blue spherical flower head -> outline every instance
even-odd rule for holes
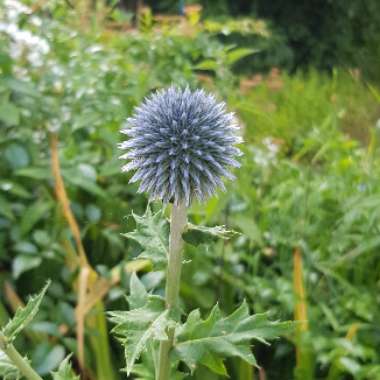
[[[140,181],[139,192],[148,192],[151,199],[161,199],[166,203],[171,201],[177,204],[184,203],[188,206],[196,198],[202,201],[214,194],[217,188],[224,189],[223,178],[233,179],[234,177],[229,171],[229,167],[240,167],[235,158],[241,154],[240,150],[234,145],[242,141],[238,134],[238,126],[233,113],[227,113],[225,103],[218,103],[214,96],[201,90],[192,91],[188,88],[184,89],[173,87],[159,91],[144,100],[142,104],[134,110],[133,116],[127,119],[126,127],[121,131],[130,138],[120,144],[120,148],[128,151],[120,157],[130,161],[121,169],[125,171],[136,170],[130,182]]]

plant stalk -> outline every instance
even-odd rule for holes
[[[183,245],[182,234],[186,227],[187,222],[186,213],[186,207],[184,203],[177,206],[173,205],[171,213],[169,249],[165,296],[166,302],[166,308],[169,312],[169,316],[175,311],[178,305],[182,263],[182,255]],[[158,369],[156,373],[156,380],[169,380],[170,372],[170,362],[169,357],[170,351],[173,345],[174,333],[174,328],[169,328],[167,332],[168,340],[161,342],[159,352]]]
[[[12,362],[19,370],[28,380],[43,380],[35,371],[30,365],[25,358],[24,359],[12,344],[7,342],[5,336],[0,333],[0,348],[8,357]]]

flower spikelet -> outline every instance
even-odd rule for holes
[[[238,134],[238,127],[234,114],[226,111],[226,105],[217,101],[214,96],[201,89],[193,91],[188,88],[171,87],[158,91],[144,100],[140,106],[135,108],[134,113],[127,121],[122,132],[130,138],[120,144],[120,148],[128,151],[120,157],[129,161],[122,169],[123,171],[136,170],[130,182],[140,182],[139,192],[149,192],[151,200],[160,199],[165,202],[184,203],[188,206],[195,198],[202,201],[213,195],[218,187],[224,189],[223,178],[233,179],[234,177],[229,171],[229,167],[240,167],[236,158],[242,152],[234,145],[242,141]]]

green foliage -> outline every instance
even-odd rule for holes
[[[359,2],[355,0],[338,0],[319,3],[314,1],[302,3],[290,1],[285,4],[280,0],[270,2],[259,0],[253,2],[228,0],[215,2],[208,0],[199,1],[204,7],[205,14],[212,17],[244,16],[251,14],[264,19],[271,25],[271,29],[276,36],[269,42],[268,53],[260,56],[261,66],[267,68],[280,65],[293,71],[302,68],[316,67],[330,70],[334,67],[359,67],[365,74],[373,79],[379,80],[379,71],[376,64],[379,58],[378,40],[380,35],[379,20],[380,8],[378,0],[369,0],[365,2]],[[228,19],[224,21],[226,30],[230,33],[236,33],[230,41],[246,43],[250,40],[240,38],[245,30],[230,27]],[[250,62],[250,68],[255,67],[258,63]]]
[[[40,305],[45,294],[50,284],[51,283],[47,283],[40,293],[30,298],[28,302],[25,307],[18,308],[14,316],[4,327],[1,332],[5,337],[8,342],[12,342],[17,336],[33,319],[38,312]]]
[[[181,291],[181,308],[185,311],[201,308],[200,315],[206,315],[217,301],[223,315],[230,315],[244,298],[257,314],[270,310],[271,319],[286,320],[292,318],[294,305],[291,258],[294,247],[299,246],[303,253],[309,324],[308,343],[315,359],[315,378],[350,377],[359,380],[372,380],[378,378],[380,358],[378,322],[380,318],[378,305],[379,279],[378,249],[380,173],[378,120],[379,116],[378,89],[372,82],[370,89],[357,73],[334,70],[331,76],[312,70],[306,74],[273,73],[256,77],[240,77],[242,66],[227,63],[228,54],[242,48],[261,50],[239,62],[254,64],[267,53],[270,67],[282,52],[284,35],[271,35],[277,45],[273,55],[268,48],[271,39],[257,35],[251,23],[244,33],[234,20],[218,22],[217,28],[199,29],[193,34],[175,27],[152,28],[144,32],[118,32],[101,25],[92,25],[86,32],[74,24],[77,14],[62,2],[46,2],[31,15],[23,15],[14,24],[49,43],[50,49],[40,62],[34,60],[27,45],[17,57],[13,37],[0,31],[0,245],[1,287],[3,280],[10,281],[21,298],[41,287],[48,277],[54,280],[40,313],[38,322],[30,325],[27,336],[18,338],[35,365],[48,374],[70,352],[76,352],[75,331],[76,292],[72,291],[76,276],[66,264],[73,250],[72,237],[55,198],[51,171],[49,134],[56,131],[59,136],[59,156],[66,187],[90,263],[102,274],[109,277],[115,264],[120,267],[146,250],[161,264],[140,276],[148,292],[155,297],[163,292],[164,246],[167,242],[167,222],[163,219],[152,225],[155,212],[136,223],[135,239],[121,236],[124,229],[133,230],[134,218],[120,222],[126,214],[145,212],[147,201],[120,171],[117,146],[119,126],[145,95],[156,88],[172,83],[206,87],[216,93],[241,120],[245,154],[235,182],[230,184],[226,192],[202,205],[191,207]],[[294,378],[294,347],[290,341],[277,340],[269,347],[256,341],[253,352],[268,378]],[[121,281],[104,298],[107,310],[121,310],[124,306],[122,295],[126,286],[125,276],[121,273]],[[155,358],[147,350],[133,368],[134,376],[146,380],[153,374]],[[217,242],[212,234],[191,225],[224,225],[241,233]],[[189,377],[195,380],[222,379],[202,365]],[[231,378],[239,380],[240,359],[229,358],[224,364]],[[120,368],[124,355],[112,344],[111,349],[115,368]],[[86,354],[91,371],[97,367],[94,353],[89,350]],[[351,341],[345,337],[351,326],[359,322],[359,327]],[[222,374],[221,363],[208,358],[207,364]],[[344,33],[330,33],[329,38],[347,38]],[[97,330],[86,331],[86,338],[97,337]],[[2,291],[4,305],[8,308],[11,302]],[[314,51],[313,60],[322,57],[321,52]],[[38,339],[29,340],[29,333],[37,333]],[[160,253],[148,244],[154,240]],[[209,66],[197,71],[197,64]],[[154,228],[149,233],[145,229],[149,224]],[[0,17],[5,22],[3,6]]]
[[[144,287],[135,274],[131,276],[130,291],[130,295],[128,298],[130,309],[129,311],[110,312],[110,321],[116,325],[112,331],[119,339],[125,349],[126,368],[127,376],[132,372],[135,362],[139,359],[142,352],[147,351],[153,343],[168,339],[166,330],[170,322],[168,318],[168,312],[165,308],[164,300],[160,297],[155,295],[148,295]]]
[[[234,231],[228,230],[223,226],[218,226],[210,227],[191,224],[193,223],[188,223],[185,233],[183,235],[183,239],[190,244],[197,245],[208,242],[212,239],[220,238],[226,240],[230,239],[238,234]]]
[[[21,379],[21,375],[17,367],[13,365],[13,364],[4,353],[0,350],[0,375],[3,380],[19,380]]]
[[[144,352],[149,352],[150,356],[154,358],[158,342],[168,339],[166,331],[169,326],[175,326],[175,339],[173,351],[173,358],[185,362],[192,374],[200,363],[218,374],[228,375],[222,359],[231,356],[239,357],[253,365],[257,365],[250,348],[250,341],[255,340],[267,344],[268,341],[290,332],[292,324],[288,322],[270,322],[265,314],[258,314],[250,316],[248,307],[245,301],[234,313],[224,318],[219,308],[215,306],[206,320],[202,320],[199,310],[192,311],[183,325],[171,320],[162,298],[155,295],[149,295],[141,281],[133,274],[130,281],[130,294],[128,298],[130,311],[117,311],[109,312],[110,321],[116,325],[112,331],[118,338],[125,348],[126,370],[127,374],[134,373],[143,376],[154,373],[155,361],[149,371],[149,360],[147,365],[137,367],[137,373],[134,367],[136,362]]]
[[[53,380],[80,380],[79,376],[76,376],[71,367],[70,360],[71,355],[67,357],[66,357],[64,361],[60,364],[57,371],[52,373]]]
[[[247,304],[244,302],[237,310],[227,317],[223,317],[218,305],[215,305],[207,319],[202,320],[199,310],[192,311],[188,316],[186,322],[176,330],[176,342],[174,346],[174,353],[179,359],[184,361],[193,373],[198,364],[203,364],[216,373],[223,375],[228,375],[221,359],[232,356],[238,357],[252,365],[257,366],[256,360],[251,351],[250,345],[250,341],[257,340],[264,343],[288,332],[291,324],[287,323],[269,322],[266,314],[258,314],[251,316]]]
[[[139,255],[140,258],[146,258],[151,260],[155,263],[165,263],[167,260],[169,241],[169,225],[166,219],[163,218],[161,210],[153,214],[150,206],[148,206],[143,216],[139,216],[133,213],[131,213],[136,223],[136,230],[132,232],[126,233],[122,235],[137,242],[144,249]]]

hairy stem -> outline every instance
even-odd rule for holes
[[[173,205],[171,215],[170,231],[169,252],[166,285],[165,295],[166,299],[166,307],[169,311],[170,315],[175,310],[178,304],[182,262],[182,255],[183,245],[182,234],[184,231],[187,223],[186,212],[186,207],[183,203],[177,206]],[[169,340],[161,342],[159,353],[158,369],[156,375],[156,380],[169,380],[170,370],[170,363],[169,356],[173,343],[174,333],[174,329],[170,328],[167,332]]]
[[[11,361],[28,380],[43,380],[35,371],[30,365],[27,360],[20,355],[20,354],[11,343],[7,342],[5,336],[0,333],[0,348],[8,357]]]

